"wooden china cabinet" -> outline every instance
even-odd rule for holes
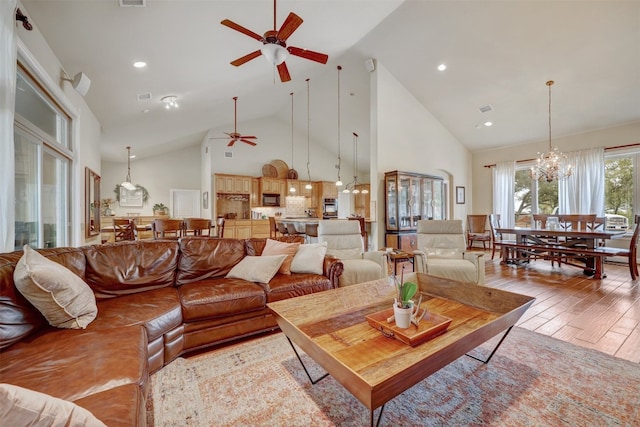
[[[444,181],[442,177],[409,172],[394,171],[385,173],[385,200],[386,246],[402,250],[409,251],[418,249],[417,244],[417,222],[422,219],[445,219],[445,196]]]

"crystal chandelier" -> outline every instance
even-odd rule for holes
[[[551,142],[551,87],[555,81],[547,81],[546,84],[549,89],[549,101],[548,106],[549,116],[549,151],[546,153],[538,153],[538,157],[536,165],[531,167],[530,174],[532,179],[550,182],[568,179],[572,173],[572,166],[568,162],[567,156],[556,147],[552,147]]]

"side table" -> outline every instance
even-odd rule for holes
[[[393,251],[388,253],[389,258],[393,263],[393,274],[396,275],[397,273],[397,269],[398,263],[410,262],[412,267],[412,271],[415,272],[414,255],[413,253],[404,252],[398,251]]]

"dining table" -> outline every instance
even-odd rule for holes
[[[542,256],[546,249],[546,255],[539,257],[560,263],[563,259],[566,264],[576,265],[573,261],[583,263],[577,266],[583,266],[585,274],[593,275],[597,279],[604,277],[601,265],[596,270],[596,257],[588,255],[588,250],[595,249],[604,241],[621,237],[626,233],[621,230],[610,231],[606,230],[591,230],[554,229],[531,227],[514,227],[512,228],[496,228],[496,232],[503,236],[508,235],[515,235],[515,244],[511,245],[515,250],[526,255],[518,257],[520,261],[527,261],[531,258],[530,254],[535,253]],[[503,262],[508,262],[507,251],[503,251]],[[532,248],[533,252],[528,252],[527,248]],[[571,263],[567,260],[572,257]],[[579,251],[586,248],[587,251]]]

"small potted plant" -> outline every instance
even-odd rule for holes
[[[402,272],[400,282],[396,282],[397,291],[397,295],[394,301],[394,314],[396,326],[400,328],[408,328],[411,324],[414,307],[413,301],[411,300],[417,291],[417,284],[412,282],[404,282]]]
[[[162,203],[158,203],[154,205],[153,208],[154,215],[168,215],[168,211],[169,211],[168,207],[166,206]]]

